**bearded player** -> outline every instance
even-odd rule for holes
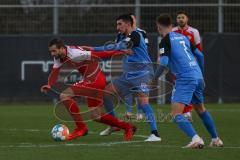
[[[125,130],[124,136],[124,140],[128,141],[132,139],[134,133],[136,128],[132,125],[128,123],[122,121],[108,114],[103,114],[102,108],[103,102],[102,100],[106,83],[105,77],[101,70],[99,66],[99,58],[107,58],[116,55],[124,54],[127,52],[119,51],[106,51],[101,53],[99,52],[97,53],[93,51],[87,51],[77,46],[66,46],[61,39],[52,39],[49,43],[48,47],[52,57],[54,58],[54,65],[48,79],[48,84],[41,87],[41,91],[46,93],[48,91],[53,87],[57,80],[61,67],[65,64],[70,67],[77,68],[78,72],[83,76],[82,80],[72,85],[63,91],[60,95],[60,99],[75,122],[76,126],[73,132],[68,135],[67,140],[70,140],[86,135],[88,131],[86,124],[84,123],[80,113],[80,111],[76,102],[73,98],[81,96],[87,97],[87,102],[90,109],[91,118],[98,122]]]

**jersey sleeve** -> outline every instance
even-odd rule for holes
[[[51,87],[55,84],[58,78],[58,76],[60,71],[60,67],[58,68],[53,68],[50,74],[49,73],[48,81],[48,85]]]
[[[109,51],[113,50],[117,50],[120,48],[116,48],[118,43],[122,40],[121,39],[122,34],[120,33],[118,33],[114,41],[112,43],[111,41],[108,43],[101,46],[99,46],[93,47],[93,50],[96,51],[107,51],[105,50]]]
[[[201,51],[202,51],[201,44],[201,40],[199,32],[196,28],[193,33],[194,33],[194,42],[197,48]]]
[[[93,50],[96,51],[104,51],[105,50],[105,46],[96,46],[98,47],[93,47]]]
[[[190,42],[190,47],[193,54],[194,52],[195,51],[197,47],[193,44]]]
[[[118,50],[113,50],[111,51],[91,51],[91,55],[92,57],[103,58],[109,58],[113,56],[121,55],[126,54],[125,52]]]
[[[149,39],[147,38],[147,34],[145,30],[140,30],[139,28],[139,31],[142,35],[147,46],[149,45]]]
[[[160,61],[159,61],[161,66],[163,66],[167,67],[168,65],[169,58],[171,51],[171,45],[170,41],[169,34],[165,36],[161,41],[159,45],[159,49]]]
[[[161,41],[159,45],[159,53],[160,57],[164,56],[168,56],[169,57],[171,50],[171,45],[170,41],[169,34],[165,36]]]
[[[139,46],[141,37],[137,31],[134,31],[124,40],[129,43],[128,46],[136,47]]]
[[[60,59],[55,59],[54,57],[54,61],[53,59],[54,63],[53,67],[51,71],[51,72],[48,77],[48,85],[51,87],[55,84],[58,78],[59,73],[60,71],[60,67],[61,69],[62,63],[61,64]]]
[[[68,49],[68,56],[70,59],[72,61],[76,63],[81,62],[85,60],[90,60],[91,58],[91,51],[89,51],[78,49]]]

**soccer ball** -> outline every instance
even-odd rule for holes
[[[65,141],[67,137],[69,134],[69,129],[67,128],[68,127],[62,124],[58,124],[54,126],[51,132],[52,136],[52,138],[56,141]]]

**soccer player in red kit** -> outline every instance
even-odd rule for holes
[[[200,51],[202,51],[201,40],[199,32],[197,29],[192,27],[188,25],[188,21],[189,19],[187,13],[183,11],[179,11],[177,14],[177,18],[176,19],[178,26],[174,27],[173,30],[175,32],[180,33],[184,35],[189,38],[190,42],[196,46]]]
[[[178,14],[177,15],[176,19],[178,26],[174,27],[172,30],[172,31],[183,34],[184,35],[189,38],[190,42],[194,45],[201,51],[202,51],[201,40],[199,32],[197,29],[192,27],[188,25],[188,21],[189,19],[187,13],[184,11],[180,11],[176,13]],[[192,120],[191,113],[192,109],[193,109],[192,105],[188,105],[190,106],[186,106],[183,112],[185,117],[186,117],[190,120]]]
[[[52,57],[54,58],[54,65],[48,79],[48,84],[41,87],[41,91],[45,93],[53,87],[57,80],[59,72],[63,64],[73,68],[77,68],[78,72],[82,75],[83,79],[64,90],[60,95],[60,99],[68,111],[75,122],[76,126],[73,132],[68,135],[67,140],[70,140],[86,135],[88,131],[86,124],[83,121],[77,104],[73,98],[76,97],[82,96],[87,98],[88,107],[91,108],[90,111],[91,118],[98,122],[103,123],[107,125],[120,128],[125,130],[124,136],[124,140],[128,141],[132,139],[133,136],[136,129],[134,126],[129,123],[124,122],[108,114],[104,114],[102,110],[103,100],[102,100],[106,83],[105,77],[100,68],[99,63],[99,58],[106,58],[110,57],[114,55],[126,54],[126,51],[107,51],[101,52],[87,51],[78,46],[66,46],[62,40],[58,39],[52,39],[49,43],[48,47]]]

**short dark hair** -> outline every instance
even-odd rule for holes
[[[65,47],[65,45],[63,41],[64,40],[62,40],[59,38],[54,38],[50,40],[48,44],[48,47],[50,47],[54,45],[56,45],[57,48]]]
[[[179,16],[177,15],[183,14],[188,17],[189,17],[187,13],[185,11],[181,10],[182,11],[178,11],[176,15]]]
[[[125,22],[129,22],[131,25],[132,27],[133,23],[133,20],[131,16],[132,15],[126,14],[122,15],[121,15],[115,19],[117,20],[115,21],[121,20],[121,19]]]
[[[162,15],[158,16],[156,20],[158,24],[168,27],[168,26],[172,25],[172,19],[170,15],[168,14],[160,14]]]
[[[128,13],[128,15],[132,16],[136,16],[135,15],[134,13]]]

